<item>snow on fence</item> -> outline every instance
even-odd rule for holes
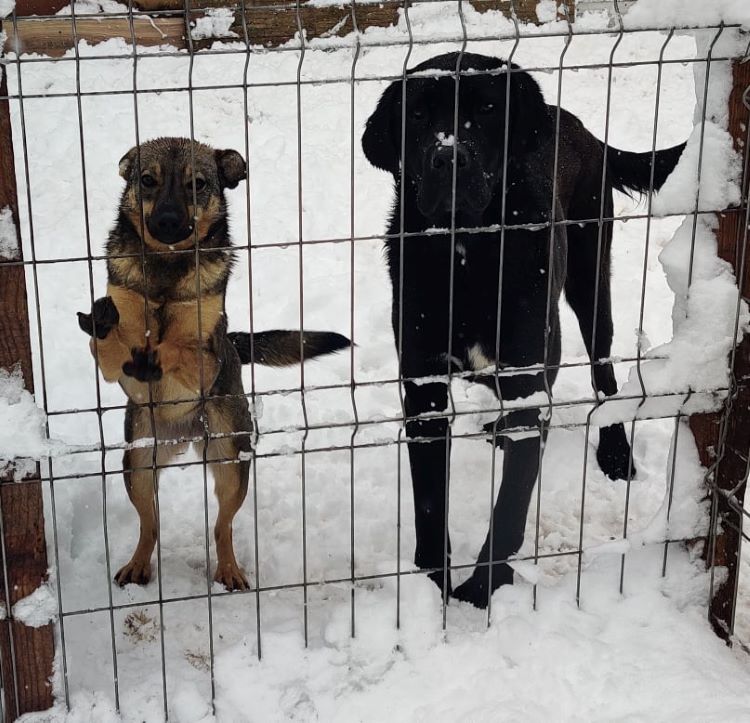
[[[605,620],[620,599],[633,600],[635,629],[648,631],[650,645],[674,651],[675,622],[650,594],[663,590],[679,609],[702,609],[717,634],[729,643],[750,644],[750,559],[741,557],[750,448],[750,345],[747,335],[750,126],[750,16],[743,0],[720,3],[643,0],[625,3],[516,0],[255,3],[80,0],[0,0],[2,57],[0,93],[0,594],[0,669],[3,719],[54,706],[97,718],[204,720],[213,712],[228,719],[292,717],[351,720],[368,718],[348,694],[384,680],[399,664],[407,679],[451,631],[464,641],[501,619],[515,641],[527,611],[571,604]],[[650,184],[642,199],[615,196],[613,256],[614,365],[620,392],[605,399],[592,388],[593,371],[571,312],[561,303],[563,350],[554,395],[546,394],[550,431],[520,550],[512,561],[517,585],[494,594],[486,613],[448,603],[413,564],[414,526],[400,366],[390,327],[390,288],[381,250],[392,193],[391,178],[366,163],[359,137],[382,91],[420,61],[448,51],[484,53],[513,60],[538,79],[548,104],[574,111],[597,137],[614,148],[652,152],[688,140],[678,165],[658,195]],[[105,292],[105,246],[121,190],[116,164],[129,147],[159,135],[180,136],[239,151],[248,161],[248,180],[227,194],[237,262],[226,297],[230,330],[248,331],[274,327],[335,329],[355,342],[347,352],[291,370],[246,366],[242,377],[259,432],[246,502],[234,522],[235,547],[250,589],[230,593],[211,581],[215,556],[209,532],[216,513],[204,454],[158,465],[154,443],[152,472],[163,469],[156,496],[160,532],[150,585],[117,587],[111,581],[137,534],[136,517],[122,486],[124,393],[100,378],[75,317]],[[456,580],[470,575],[491,514],[502,459],[485,430],[503,409],[493,395],[451,371],[451,569]],[[638,472],[615,483],[596,466],[598,428],[624,422]],[[466,671],[491,659],[456,647]],[[390,682],[393,704],[410,717],[397,682]],[[552,638],[577,624],[562,616]],[[682,701],[692,695],[688,665]],[[598,217],[584,221],[602,228],[604,204]]]

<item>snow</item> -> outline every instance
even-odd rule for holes
[[[71,15],[74,9],[77,16],[102,13],[112,14],[117,13],[123,14],[128,12],[128,4],[119,2],[115,0],[75,0],[75,2],[65,6],[59,10],[56,14],[62,16]]]
[[[348,721],[487,721],[674,720],[697,721],[715,719],[718,701],[703,695],[704,686],[729,684],[728,705],[722,709],[730,720],[744,719],[750,695],[742,678],[748,669],[722,647],[687,600],[702,583],[689,563],[683,563],[685,578],[680,590],[652,579],[636,597],[614,593],[604,565],[592,570],[587,589],[588,604],[578,610],[572,599],[571,579],[557,588],[534,613],[528,585],[505,588],[496,596],[492,627],[444,637],[438,625],[428,623],[440,618],[436,589],[424,580],[410,580],[415,594],[408,624],[387,636],[377,637],[364,630],[361,638],[349,639],[345,604],[338,610],[342,620],[329,626],[324,645],[305,652],[300,640],[288,635],[272,638],[268,655],[259,664],[246,640],[238,643],[222,661],[217,671],[221,680],[230,681],[231,691],[217,708],[217,718],[231,720],[249,710],[257,721],[307,720]],[[372,596],[362,615],[370,630],[388,627],[388,604],[395,591],[385,589]],[[657,646],[633,647],[632,640],[645,635],[669,636],[673,642],[669,657]],[[701,664],[704,655],[721,661],[718,668],[707,671]],[[638,563],[658,567],[657,555],[642,555]],[[669,691],[683,689],[685,696],[675,701]],[[451,611],[470,617],[465,610]]]
[[[436,134],[437,144],[442,147],[453,147],[455,144],[455,138],[453,134],[447,134],[443,132],[439,132]]]
[[[24,383],[20,368],[9,371],[0,368],[0,470],[16,458],[37,459],[61,450],[60,444],[47,438],[45,430],[45,414],[36,404],[33,397],[24,387]]]
[[[153,58],[154,47],[140,51],[137,69],[139,137],[189,134],[188,80],[193,81],[195,137],[219,147],[249,149],[249,182],[228,193],[235,242],[253,241],[252,254],[242,250],[227,293],[230,327],[247,330],[251,289],[255,328],[298,327],[302,269],[305,326],[354,334],[353,351],[306,365],[304,406],[300,392],[301,370],[245,369],[243,381],[263,410],[253,486],[234,526],[237,556],[261,593],[222,595],[214,585],[211,604],[217,720],[289,720],[333,720],[740,720],[750,707],[748,659],[724,647],[705,621],[708,579],[695,550],[663,541],[699,537],[706,529],[703,474],[685,418],[674,421],[683,394],[653,402],[653,418],[634,422],[634,453],[639,475],[628,485],[609,481],[595,465],[596,430],[585,426],[594,401],[585,351],[571,310],[562,305],[563,357],[542,473],[515,568],[517,584],[494,595],[489,629],[485,613],[452,601],[444,630],[437,588],[413,571],[412,497],[405,449],[398,449],[401,410],[390,320],[390,293],[380,239],[391,200],[392,180],[366,163],[357,139],[388,77],[400,76],[407,50],[408,33],[403,18],[398,27],[364,32],[351,86],[355,47],[351,37],[310,41],[301,64],[297,50],[250,54],[198,56],[191,70],[187,57]],[[35,354],[37,389],[44,375],[51,438],[58,545],[50,551],[54,597],[62,595],[64,633],[72,711],[67,715],[61,698],[50,719],[115,721],[111,629],[114,633],[122,720],[159,720],[163,716],[161,648],[164,638],[167,706],[176,721],[212,721],[204,510],[204,479],[200,465],[165,471],[160,482],[161,586],[113,588],[110,576],[132,551],[139,524],[122,485],[120,451],[97,452],[101,433],[107,446],[122,444],[122,409],[81,413],[97,405],[96,371],[74,313],[90,306],[89,266],[76,258],[102,251],[121,189],[116,162],[135,140],[132,94],[82,97],[89,224],[85,224],[76,98],[61,96],[77,87],[74,62],[38,62],[22,66],[25,93],[46,95],[24,101],[36,258],[50,261],[27,275],[30,298],[38,291],[45,367]],[[693,218],[669,217],[645,219],[616,222],[613,249],[614,359],[630,359],[645,342],[653,345],[641,366],[652,388],[678,392],[696,381],[712,390],[725,379],[725,351],[732,344],[737,295],[729,268],[716,259],[712,222],[697,225],[692,284],[686,288]],[[454,564],[471,566],[487,531],[493,461],[497,480],[503,463],[480,433],[497,403],[487,390],[456,379],[452,391],[457,410],[450,505]],[[632,32],[617,45],[615,62],[640,64],[614,68],[608,142],[619,148],[642,151],[652,147],[656,65],[665,35]],[[663,66],[657,148],[692,139],[660,212],[694,210],[696,95],[691,63],[670,61]],[[42,413],[9,375],[1,385],[0,450],[11,456],[48,454]],[[130,91],[134,73],[127,42],[115,40],[93,47],[81,44],[80,82],[84,92]],[[706,139],[702,173],[718,185],[701,189],[701,200],[725,201],[733,192],[719,106],[726,74],[712,64]],[[604,67],[563,72],[562,102],[603,139],[608,71]],[[451,41],[413,46],[408,65],[460,46],[460,22],[455,3],[428,3],[409,10],[415,41],[436,35]],[[509,56],[514,25],[498,13],[479,14],[465,7],[467,31],[494,40],[469,42],[467,50]],[[535,37],[521,40],[512,60],[525,67],[556,65],[565,42],[563,38]],[[617,34],[572,38],[563,66],[608,62]],[[665,60],[687,61],[706,49],[691,36],[675,35],[665,49]],[[302,208],[297,201],[297,71],[308,84],[301,87]],[[19,172],[20,223],[25,253],[31,251],[25,177]],[[303,443],[307,589],[284,587],[302,581]],[[549,102],[557,101],[558,74],[535,73]],[[616,215],[643,214],[648,206],[617,195]],[[101,383],[102,405],[123,405],[120,388]],[[105,266],[93,261],[93,294],[105,288]],[[646,273],[644,328],[635,287]],[[620,384],[633,374],[631,361],[615,363]],[[15,133],[20,137],[18,104],[11,100]],[[369,578],[350,585],[352,557],[357,576]],[[223,87],[249,80],[249,91]],[[19,450],[18,426],[30,440]],[[257,614],[263,657],[258,661]],[[209,521],[217,506],[209,493]],[[580,549],[580,603],[576,606]],[[61,664],[55,690],[62,695]]]
[[[10,15],[13,11],[15,7],[15,0],[0,0],[0,19],[4,18]]]
[[[234,14],[229,8],[207,8],[203,17],[197,19],[191,29],[191,37],[195,40],[207,38],[227,38],[238,37],[236,33],[230,30],[231,26],[234,21]]]
[[[14,260],[18,258],[18,246],[17,233],[10,207],[5,207],[0,210],[0,259],[10,260]]]
[[[685,150],[675,171],[667,180],[662,189],[654,198],[652,209],[655,215],[692,213],[697,207],[699,211],[710,211],[739,203],[740,193],[738,181],[740,172],[740,160],[733,151],[732,140],[727,131],[708,120],[704,127],[697,125],[689,137]],[[697,179],[700,162],[700,187]]]
[[[633,398],[604,404],[593,416],[597,424],[677,412],[690,413],[714,410],[724,395],[714,393],[728,386],[727,356],[750,322],[747,304],[740,300],[732,266],[718,257],[715,233],[719,221],[714,214],[687,215],[672,238],[659,255],[669,285],[675,295],[672,313],[673,335],[668,343],[652,349],[644,356],[654,357],[632,369],[618,396]],[[710,92],[706,92],[706,66],[698,62],[694,69],[696,98],[695,125],[677,167],[653,202],[652,209],[655,215],[688,213],[721,209],[740,204],[740,159],[733,149],[733,141],[725,129],[731,76],[729,61],[714,61],[711,66]],[[740,54],[744,50],[741,35],[730,29],[719,42],[713,32],[699,31],[695,34],[699,56],[705,57],[712,46],[719,56]],[[682,390],[684,397],[657,398],[653,396]]]
[[[26,597],[16,602],[12,609],[14,619],[30,627],[38,628],[48,624],[56,619],[58,610],[58,601],[55,593],[47,583],[41,585],[32,593]]]
[[[726,24],[736,23],[750,28],[750,7],[746,0],[689,0],[639,0],[630,7],[624,18],[624,25],[628,28],[663,27],[684,27],[695,26],[700,27],[715,26],[722,22]]]
[[[540,23],[545,23],[553,21],[557,19],[557,3],[553,0],[541,0],[537,3],[536,10],[536,14]]]

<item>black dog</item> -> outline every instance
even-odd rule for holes
[[[536,394],[523,408],[510,411],[489,427],[504,450],[503,477],[490,530],[472,576],[455,591],[455,597],[484,608],[492,591],[513,579],[507,559],[520,549],[547,421],[540,410],[556,376],[560,358],[558,301],[562,288],[576,315],[593,367],[593,387],[607,396],[618,391],[609,357],[612,338],[610,286],[611,221],[613,210],[612,189],[638,191],[660,187],[677,162],[685,144],[657,152],[652,169],[652,154],[608,149],[603,196],[604,145],[585,129],[577,117],[561,109],[556,180],[554,175],[556,107],[548,106],[532,76],[494,57],[453,53],[430,59],[411,70],[404,90],[402,80],[389,85],[368,121],[362,140],[365,155],[374,166],[393,173],[396,185],[386,247],[393,292],[392,320],[405,386],[406,427],[415,503],[416,541],[415,564],[427,570],[446,596],[451,595],[450,546],[446,524],[449,451],[448,374],[458,371],[481,372],[471,378],[492,388],[503,402]],[[622,423],[601,429],[597,458],[602,469],[611,479],[626,478],[634,472],[630,447]],[[503,374],[495,369],[534,366],[537,373]]]

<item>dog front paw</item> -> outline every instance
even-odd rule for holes
[[[86,314],[82,312],[77,313],[79,326],[84,332],[90,336],[94,336],[95,332],[98,339],[104,339],[109,333],[119,322],[119,313],[111,297],[107,296],[95,300],[90,314]]]
[[[135,348],[131,350],[132,359],[123,364],[122,370],[125,375],[132,377],[141,382],[154,382],[159,381],[162,377],[162,369],[158,360],[158,356],[156,351],[150,348]]]
[[[633,460],[632,451],[622,424],[618,424],[607,427],[600,428],[600,439],[596,454],[599,465],[603,472],[612,480],[626,480],[633,479],[637,473]]]

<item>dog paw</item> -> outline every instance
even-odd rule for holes
[[[119,322],[119,313],[111,297],[103,297],[94,301],[91,314],[87,314],[80,312],[77,313],[79,326],[84,332],[90,336],[94,336],[95,331],[97,339],[104,339],[108,334]]]
[[[619,424],[600,429],[600,439],[596,454],[598,463],[602,471],[612,480],[624,480],[633,479],[636,475],[636,469],[633,461],[631,448],[627,440],[623,425]]]
[[[162,370],[158,360],[157,352],[149,348],[135,348],[131,350],[132,359],[124,363],[122,369],[124,374],[142,382],[152,382],[159,381],[162,376]]]
[[[250,588],[247,578],[241,569],[235,564],[219,564],[214,577],[214,581],[220,583],[229,591],[242,590],[246,590]]]
[[[444,601],[447,602],[452,593],[452,586],[450,570],[445,578],[442,568],[428,574],[428,578],[433,581],[441,592]]]
[[[151,567],[150,560],[144,562],[133,558],[115,574],[114,581],[121,587],[131,583],[142,585],[148,584],[151,578]]]
[[[467,602],[480,609],[485,609],[489,601],[490,582],[488,568],[484,567],[476,569],[470,578],[456,588],[453,594],[454,598],[463,602]],[[492,593],[500,586],[513,583],[513,570],[505,563],[494,565],[491,583]]]

